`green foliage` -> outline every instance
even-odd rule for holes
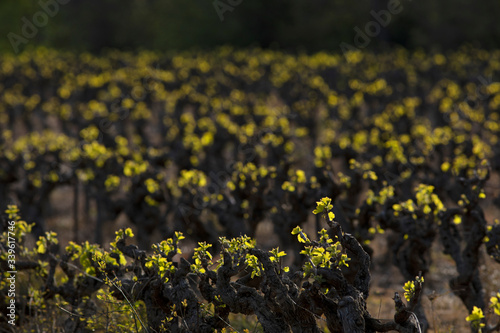
[[[148,268],[154,269],[155,271],[161,278],[165,283],[169,281],[169,276],[174,273],[176,269],[171,260],[172,256],[176,254],[182,254],[181,250],[178,246],[180,240],[185,239],[181,232],[176,232],[174,239],[170,238],[162,241],[158,244],[153,244],[152,248],[155,253],[146,261],[148,262],[144,265]]]
[[[180,254],[179,242],[186,238],[181,232],[175,232],[173,237],[152,246],[153,252],[142,259],[135,254],[128,252],[125,241],[135,238],[131,228],[117,230],[115,239],[111,244],[111,252],[106,251],[98,246],[85,242],[81,244],[70,242],[63,254],[53,253],[65,274],[47,283],[46,277],[54,262],[43,264],[27,281],[27,291],[19,291],[19,300],[28,300],[40,319],[37,327],[48,327],[51,315],[69,320],[68,313],[76,314],[82,327],[89,330],[133,330],[138,332],[147,330],[146,314],[148,310],[149,302],[142,294],[152,280],[157,279],[168,289],[174,287],[174,277],[180,266],[172,260],[175,254]],[[317,240],[311,240],[299,226],[292,231],[305,246],[301,252],[307,261],[302,268],[302,273],[305,278],[313,277],[319,283],[325,284],[325,280],[317,271],[319,267],[337,271],[344,266],[348,267],[349,259],[345,253],[340,241],[332,239],[326,229],[319,230]],[[246,235],[230,239],[220,237],[221,255],[225,253],[230,256],[234,267],[250,268],[250,278],[263,277],[270,278],[264,267],[266,263],[260,255],[265,255],[272,267],[281,277],[289,271],[288,267],[281,268],[281,259],[287,255],[277,247],[268,252],[255,252],[255,240]],[[190,271],[198,275],[202,280],[216,276],[224,263],[222,255],[216,268],[212,261],[213,257],[209,250],[213,245],[201,241],[194,250],[191,260]],[[193,305],[192,300],[184,298],[164,306],[166,313],[162,321],[163,330],[167,330],[178,321],[184,320]],[[59,243],[55,232],[48,232],[30,249],[23,249],[23,259],[33,260],[47,254],[51,245]],[[202,304],[196,300],[201,309],[199,320],[204,320],[229,309],[223,295],[215,294]],[[475,307],[470,316],[466,318],[474,328],[480,331],[484,326],[484,315],[481,309]],[[406,301],[414,301],[417,285],[421,286],[424,277],[418,277],[413,281],[408,281],[404,287]],[[88,286],[89,281],[99,282],[96,288],[87,295],[86,291],[76,302],[72,297],[79,297],[65,294],[62,290],[70,286],[71,290],[85,290]],[[324,207],[318,211],[328,218],[327,214],[333,207],[329,198],[324,198],[317,204]],[[496,315],[500,315],[500,293],[490,299],[490,306]],[[10,205],[6,212],[21,223],[17,208]],[[60,290],[50,294],[38,287],[46,283],[49,290]],[[27,272],[22,270],[17,277],[21,279]],[[324,296],[328,294],[331,287],[326,289]],[[91,279],[83,284],[79,283],[85,279]],[[7,288],[2,282],[1,288]],[[206,297],[208,289],[203,291]],[[125,260],[125,255],[131,260]],[[75,262],[69,266],[69,261]]]
[[[282,267],[281,262],[282,261],[281,258],[287,255],[285,252],[286,251],[280,251],[278,246],[277,248],[275,248],[268,252],[272,255],[269,258],[271,261],[279,264],[279,272],[283,271],[284,272],[286,273],[289,272],[290,268],[288,266]]]
[[[500,316],[500,292],[497,292],[496,296],[490,298],[490,307],[493,308],[494,313],[499,316]]]
[[[60,6],[55,15],[51,15],[47,23],[29,43],[69,49],[97,51],[104,47],[120,48],[128,50],[145,48],[165,51],[198,48],[204,49],[222,45],[244,46],[255,45],[266,47],[274,45],[288,49],[315,51],[325,49],[340,51],[339,44],[345,42],[354,45],[355,26],[364,31],[366,24],[374,19],[368,12],[388,9],[385,2],[379,8],[369,1],[355,2],[344,0],[319,4],[311,4],[296,0],[272,3],[264,1],[242,2],[221,2],[230,9],[220,17],[216,10],[213,2],[196,0],[188,4],[172,1],[90,0],[82,3],[70,1]],[[473,1],[454,2],[447,0],[437,3],[427,0],[423,0],[417,4],[410,2],[400,2],[401,13],[392,15],[390,24],[386,26],[387,37],[370,39],[369,47],[375,47],[382,41],[412,47],[430,48],[436,46],[452,48],[463,42],[477,42],[486,47],[498,47],[499,30],[495,25],[495,18],[499,16],[500,8],[497,2],[490,0],[478,8]],[[42,10],[38,2],[22,0],[14,3],[1,3],[0,8],[0,30],[4,37],[10,32],[21,34],[23,16],[31,21],[34,14]],[[10,50],[9,41],[5,37],[0,44],[3,50]],[[257,27],[250,17],[258,18],[260,23]],[[485,24],[478,26],[474,24],[479,21]]]
[[[242,252],[246,252],[251,249],[255,248],[256,244],[256,240],[248,236],[244,235],[239,237],[228,240],[226,237],[220,237],[219,240],[223,248],[229,253],[235,255]]]
[[[3,232],[0,236],[0,242],[4,244],[8,242],[8,237],[11,236],[17,243],[21,245],[18,253],[22,254],[26,253],[27,249],[22,246],[24,242],[25,236],[31,232],[34,225],[34,223],[30,224],[23,220],[19,214],[19,208],[15,205],[8,205],[5,211],[10,221],[14,221],[16,223],[10,223],[7,228],[7,232]],[[5,256],[8,252],[4,252],[1,256]]]
[[[316,276],[316,271],[318,267],[333,268],[339,268],[343,266],[349,267],[347,262],[350,260],[343,250],[339,240],[335,242],[330,237],[325,229],[323,229],[318,232],[319,238],[319,242],[311,241],[298,225],[292,231],[292,235],[297,235],[298,242],[305,243],[304,249],[300,253],[306,256],[307,260],[303,267],[304,277],[313,276],[316,278],[321,279],[322,278]],[[320,214],[331,222],[334,220],[335,214],[330,211],[334,208],[331,202],[331,198],[325,197],[317,202],[317,208],[312,212],[315,214]]]
[[[404,286],[403,288],[405,292],[404,291],[404,296],[407,301],[410,302],[411,299],[415,296],[415,292],[416,288],[415,283],[421,284],[424,282],[424,278],[423,277],[419,277],[417,276],[415,280],[416,281],[407,281]]]
[[[251,278],[253,278],[256,276],[262,276],[262,273],[263,269],[258,259],[255,255],[249,254],[247,253],[245,257],[245,262],[252,270],[251,274]]]
[[[281,260],[280,258],[286,256],[286,255],[285,251],[279,251],[279,247],[278,247],[270,251],[269,252],[271,253],[270,260],[274,262],[277,262]]]
[[[485,317],[483,313],[482,309],[478,308],[479,307],[474,306],[473,310],[470,315],[466,317],[466,320],[471,323],[472,327],[480,332],[481,332],[481,328],[485,326],[483,320]]]
[[[297,238],[299,242],[304,243],[308,243],[309,241],[309,239],[306,233],[302,231],[302,229],[298,226],[294,228],[291,233],[293,235],[297,235]]]
[[[325,209],[328,213],[332,208],[333,210],[333,206],[331,203],[331,199],[327,197],[323,197],[320,202],[319,200],[317,203],[317,208],[312,212],[315,214],[319,214],[323,212],[324,212]]]
[[[152,286],[167,285],[159,294],[168,293],[184,273],[206,284],[209,303],[215,298],[208,287],[215,288],[218,270],[249,275],[241,279],[267,282],[274,273],[281,279],[291,276],[282,265],[284,251],[277,248],[263,254],[258,251],[255,240],[242,234],[256,234],[261,221],[270,221],[281,246],[289,243],[290,231],[304,247],[284,248],[294,261],[292,267],[302,267],[300,274],[324,283],[318,271],[332,270],[338,273],[358,268],[350,264],[345,244],[362,243],[363,251],[370,252],[370,241],[389,230],[395,240],[396,261],[402,273],[429,272],[429,260],[412,260],[428,256],[438,234],[446,249],[459,249],[452,259],[479,268],[462,248],[481,249],[483,242],[492,258],[498,258],[496,231],[482,212],[481,203],[494,203],[486,185],[490,175],[497,176],[498,164],[500,85],[496,80],[500,53],[466,48],[447,54],[400,51],[381,54],[354,52],[345,57],[327,53],[295,56],[277,51],[220,49],[212,52],[188,52],[169,56],[145,52],[134,54],[110,52],[103,56],[66,54],[41,48],[17,57],[4,56],[0,60],[1,91],[4,97],[0,101],[0,179],[5,196],[14,195],[33,211],[43,213],[54,190],[72,186],[96,207],[97,226],[124,213],[136,228],[137,240],[130,229],[118,231],[107,250],[89,243],[73,243],[58,251],[56,234],[49,233],[23,247],[31,226],[21,220],[16,207],[9,207],[5,217],[17,221],[4,230],[13,233],[20,244],[18,254],[27,258],[41,278],[32,284],[32,290],[45,290],[49,298],[61,288],[88,286],[87,295],[65,301],[92,307],[95,284],[105,284],[118,298],[117,285],[133,305],[139,290],[151,290]],[[181,301],[161,305],[171,326],[180,322]],[[303,231],[314,207],[317,225],[326,222],[332,231],[320,230],[317,236]],[[192,257],[178,261],[183,235],[197,246]],[[219,242],[223,252],[215,264],[210,245]],[[156,242],[151,253],[137,250],[129,241],[137,242],[141,249],[149,249],[148,241]],[[405,290],[409,298],[419,284],[407,284]],[[160,239],[160,224],[172,239]],[[347,226],[353,238],[342,232],[340,225]],[[218,302],[211,315],[222,315]],[[1,240],[7,244],[9,234],[3,233]],[[38,87],[47,86],[47,93],[41,94]],[[261,87],[268,87],[272,93],[262,93]]]
[[[36,243],[37,249],[36,247],[36,252],[40,254],[43,254],[47,252],[47,248],[52,245],[58,244],[57,234],[54,232],[46,232],[46,236],[41,236],[37,242]]]
[[[212,261],[213,255],[207,250],[212,247],[212,244],[208,244],[205,242],[198,242],[199,247],[195,248],[193,254],[194,264],[190,265],[193,272],[203,274],[207,272],[204,266],[212,265]]]

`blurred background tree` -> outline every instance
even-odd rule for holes
[[[340,51],[339,43],[345,42],[353,45],[356,25],[363,31],[367,22],[375,21],[370,12],[386,9],[390,0],[312,0],[216,0],[232,8],[222,14],[222,21],[214,6],[214,0],[59,0],[68,4],[60,4],[57,14],[49,18],[46,26],[40,28],[35,37],[22,47],[31,47],[42,45],[63,49],[98,52],[105,48],[115,48],[124,50],[147,49],[166,50],[205,49],[222,45],[271,47],[293,51],[314,52],[320,50]],[[392,15],[390,24],[371,40],[368,49],[374,49],[391,45],[401,45],[408,48],[447,49],[468,43],[487,48],[498,48],[500,43],[500,25],[496,23],[500,15],[500,0],[485,0],[478,2],[471,0],[423,0],[417,1],[399,0],[402,12]],[[0,4],[0,47],[3,52],[14,52],[7,36],[9,31],[22,36],[22,16],[32,22],[34,13],[43,10],[40,4],[58,0],[3,0]]]

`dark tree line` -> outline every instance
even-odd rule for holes
[[[356,27],[365,33],[367,23],[377,21],[373,13],[381,13],[392,7],[399,8],[384,21],[376,35],[362,47],[374,49],[391,45],[400,45],[411,48],[454,48],[465,43],[471,43],[490,48],[499,47],[500,27],[495,23],[500,14],[500,2],[492,0],[477,3],[471,0],[455,1],[366,0],[358,1],[339,0],[335,1],[318,0],[313,2],[296,0],[289,1],[207,0],[176,1],[96,0],[51,0],[33,1],[21,1],[0,3],[0,30],[2,37],[12,32],[22,37],[23,17],[32,23],[34,14],[44,10],[41,4],[60,3],[34,37],[29,37],[21,48],[42,44],[58,48],[98,51],[104,48],[174,50],[196,48],[212,48],[219,45],[274,47],[290,50],[303,51],[331,50],[340,52],[339,46],[342,42],[353,44],[357,34]],[[13,49],[8,38],[3,38],[0,42],[1,49],[8,51]]]

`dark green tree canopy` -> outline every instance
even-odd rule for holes
[[[19,49],[39,45],[68,49],[97,52],[104,48],[134,49],[180,50],[197,48],[206,49],[221,45],[273,47],[289,50],[314,52],[320,50],[341,51],[340,46],[343,42],[354,46],[355,39],[363,40],[358,33],[368,35],[362,46],[374,49],[396,44],[409,48],[417,47],[446,49],[469,43],[488,48],[499,47],[500,27],[495,21],[500,15],[500,1],[486,0],[479,4],[471,0],[416,1],[404,0],[363,0],[359,1],[337,0],[328,1],[324,0],[307,1],[301,0],[192,0],[188,1],[156,0],[20,0],[15,1],[3,1],[0,5],[1,50],[8,52],[15,51],[11,44],[18,44]],[[25,36],[30,27],[23,27],[28,23],[33,24],[36,32]],[[390,8],[396,9],[391,14]]]

